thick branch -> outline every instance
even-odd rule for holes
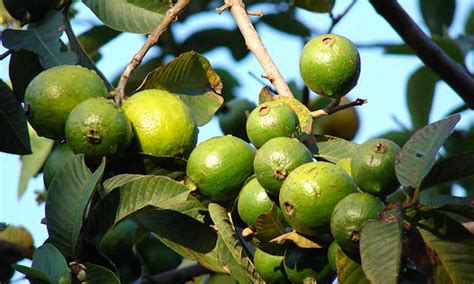
[[[125,88],[127,83],[130,76],[137,67],[142,61],[144,57],[150,48],[158,42],[161,36],[168,28],[172,22],[174,22],[182,11],[192,0],[179,0],[173,7],[168,10],[163,20],[155,30],[149,35],[147,40],[137,53],[134,56],[129,64],[127,65],[120,78],[116,91],[115,101],[118,106],[125,98]]]
[[[422,61],[444,80],[447,84],[451,86],[471,109],[474,109],[474,80],[462,66],[454,61],[425,34],[395,0],[370,0],[370,2],[377,12],[393,27],[406,43],[418,56]]]
[[[146,283],[157,283],[164,284],[171,283],[169,284],[178,283],[184,283],[193,279],[192,278],[211,272],[200,264],[196,264],[194,265],[179,269],[176,269],[159,274],[153,276],[149,278],[144,281]]]
[[[325,109],[321,109],[314,111],[311,112],[312,117],[315,118],[323,116],[330,115],[336,112],[349,108],[356,106],[360,106],[368,102],[368,100],[366,99],[361,99],[359,98],[354,101],[350,103],[339,105],[339,101],[338,100],[336,104],[332,104],[326,108]]]
[[[240,31],[244,38],[248,49],[252,52],[266,73],[265,77],[272,83],[279,95],[286,97],[293,97],[291,92],[283,77],[268,53],[248,16],[244,3],[240,0],[225,0],[225,5],[217,10],[220,14],[224,9],[229,9],[240,30]]]

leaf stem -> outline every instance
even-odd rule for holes
[[[326,108],[325,109],[321,109],[314,111],[311,112],[312,117],[315,118],[323,116],[330,115],[336,112],[349,108],[356,106],[360,106],[368,102],[368,100],[367,99],[363,99],[357,98],[356,100],[350,103],[345,104],[341,105],[336,104],[332,104]]]
[[[411,18],[396,0],[370,0],[370,2],[377,12],[388,22],[407,44],[423,62],[427,66],[433,70],[438,75],[456,92],[471,109],[474,109],[474,80],[464,67],[453,60],[437,45],[429,38]]]
[[[242,0],[225,0],[224,5],[216,10],[219,14],[228,9],[233,17],[243,37],[244,37],[247,48],[252,52],[266,73],[264,76],[270,81],[277,91],[278,95],[286,97],[293,97],[291,91],[280,72],[276,66],[262,42],[251,21],[249,18],[248,13]]]
[[[169,283],[184,283],[191,280],[195,277],[212,272],[200,264],[196,264],[190,266],[161,273],[150,277],[145,279],[144,283],[160,283],[164,284]]]
[[[331,13],[329,13],[330,17],[332,21],[330,26],[327,32],[328,34],[332,32],[332,31],[335,27],[340,21],[353,7],[356,4],[357,0],[353,0],[346,8],[342,13],[335,16]]]
[[[125,92],[125,88],[127,83],[130,76],[142,61],[144,57],[151,47],[157,43],[162,35],[174,21],[176,21],[178,16],[186,7],[192,0],[179,0],[176,4],[167,11],[162,21],[154,31],[148,36],[147,40],[139,50],[134,56],[130,62],[125,68],[121,76],[118,84],[116,90],[115,101],[117,105],[121,105],[122,101],[126,99]]]

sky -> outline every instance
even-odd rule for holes
[[[361,60],[361,73],[357,86],[349,93],[348,98],[367,98],[369,102],[358,109],[361,120],[361,127],[354,141],[360,143],[389,130],[400,129],[399,123],[410,128],[410,121],[405,102],[405,91],[407,79],[422,63],[416,56],[406,56],[384,55],[382,49],[372,48],[361,48],[360,52]],[[23,197],[19,201],[16,194],[21,164],[18,156],[0,153],[0,222],[24,226],[32,232],[36,246],[40,246],[47,237],[46,227],[39,222],[44,216],[44,207],[36,204],[34,191],[43,188],[42,175],[31,180]],[[342,20],[332,32],[348,37],[357,44],[363,44],[383,42],[401,43],[399,36],[375,11],[367,1],[358,1],[352,10]],[[287,81],[294,80],[302,86],[298,68],[299,57],[303,44],[300,39],[277,31],[267,26],[260,25],[258,31],[267,49]],[[263,72],[255,58],[251,54],[235,65],[227,49],[221,48],[205,54],[213,67],[228,67],[240,81],[239,96],[256,102],[262,85],[248,74],[249,71],[260,76]],[[143,43],[145,37],[135,34],[123,34],[102,48],[103,57],[98,64],[99,69],[110,79],[118,75]],[[188,20],[185,24],[175,23],[173,28],[178,39],[184,39],[189,34],[209,26],[234,28],[235,24],[228,13],[220,14],[211,12]],[[430,121],[435,121],[444,117],[446,113],[463,102],[444,82],[437,84]],[[79,12],[72,24],[77,35],[93,26],[100,23],[91,11],[80,2],[76,6]],[[324,32],[330,24],[329,17],[325,14],[316,14],[299,9],[298,16],[315,31],[314,36]],[[473,0],[457,0],[455,21],[450,30],[450,36],[455,37],[463,32],[463,25],[468,13],[474,5]],[[221,134],[216,118],[200,129],[199,142]],[[417,23],[422,23],[422,18],[418,8],[418,1],[400,0],[399,2]],[[474,122],[474,112],[465,112],[457,128],[462,128]],[[0,78],[8,82],[8,60],[2,60],[0,64]],[[337,15],[349,4],[350,0],[338,0],[334,11]],[[467,64],[474,70],[474,57],[471,51]],[[271,13],[272,9],[265,9],[264,13]],[[0,53],[6,51],[0,46]]]

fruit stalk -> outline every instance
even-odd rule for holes
[[[270,81],[277,91],[278,95],[286,97],[293,97],[292,93],[280,72],[263,44],[252,23],[248,16],[249,12],[245,9],[245,5],[242,0],[225,0],[224,5],[216,10],[219,14],[228,9],[232,15],[243,37],[244,37],[247,48],[252,52],[265,72],[264,78],[266,78]]]
[[[315,118],[332,114],[339,111],[352,107],[362,105],[368,102],[368,100],[366,99],[361,99],[359,98],[354,101],[350,103],[341,105],[331,105],[324,109],[322,109],[316,110],[311,112],[312,117]]]
[[[396,0],[370,0],[370,2],[375,9],[394,29],[421,60],[447,83],[463,100],[471,109],[474,109],[474,79],[471,77],[463,66],[457,63],[452,59],[425,34],[400,5]]]
[[[116,90],[115,101],[117,105],[120,105],[123,100],[126,99],[125,92],[125,88],[127,83],[130,76],[142,61],[144,57],[151,47],[157,43],[162,35],[174,21],[176,21],[178,16],[186,7],[192,0],[179,0],[176,4],[167,11],[162,21],[154,31],[148,36],[147,40],[140,49],[134,56],[130,62],[125,68],[121,76],[118,84]]]

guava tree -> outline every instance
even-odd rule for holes
[[[404,43],[382,45],[386,53],[420,57],[423,64],[407,81],[407,99],[412,127],[373,134],[374,138],[359,145],[350,141],[359,127],[356,109],[368,102],[364,97],[351,102],[343,96],[355,86],[361,69],[357,49],[350,40],[330,33],[358,1],[347,1],[347,7],[340,15],[333,15],[334,0],[257,1],[153,0],[124,1],[120,0],[47,0],[35,1],[3,0],[0,12],[2,45],[7,49],[0,60],[9,59],[9,82],[0,81],[0,151],[21,156],[22,166],[18,195],[22,197],[29,179],[44,172],[45,191],[38,193],[38,202],[46,202],[43,222],[50,236],[45,243],[35,248],[28,230],[0,222],[0,282],[8,282],[15,270],[34,283],[124,283],[128,282],[173,283],[189,282],[224,283],[330,283],[336,279],[341,283],[474,283],[474,142],[474,128],[454,130],[462,114],[474,109],[474,78],[465,61],[474,44],[474,8],[465,22],[465,35],[450,39],[448,31],[455,17],[456,0],[418,1],[429,35],[425,34],[395,0],[369,0],[374,9],[366,13],[378,13],[400,36]],[[322,46],[306,47],[300,65],[305,87],[287,83],[266,49],[254,26],[264,24],[308,42],[314,35],[311,24],[303,22],[296,16],[296,9],[329,14],[331,25],[317,43],[340,48],[326,57]],[[235,62],[254,55],[263,69],[261,92],[254,97],[259,106],[239,98],[235,90],[240,75],[229,70],[213,68],[203,54],[221,47],[228,49]],[[109,81],[95,65],[101,57],[101,48],[122,33],[137,33],[149,36],[119,77]],[[204,29],[178,41],[173,24],[211,11],[231,14],[237,27]],[[464,102],[441,120],[429,124],[435,86],[440,81],[446,82]],[[71,23],[77,5],[86,5],[104,23],[76,36]],[[215,116],[219,117],[221,128],[227,136],[211,139],[196,145],[198,130]],[[319,56],[334,60],[316,67],[312,61]],[[463,188],[464,197],[453,196],[452,187]],[[158,55],[144,62],[145,56],[154,47]],[[31,267],[16,264],[25,257],[32,260]],[[274,6],[272,15],[254,8]],[[311,91],[323,96],[316,101],[310,97]]]

